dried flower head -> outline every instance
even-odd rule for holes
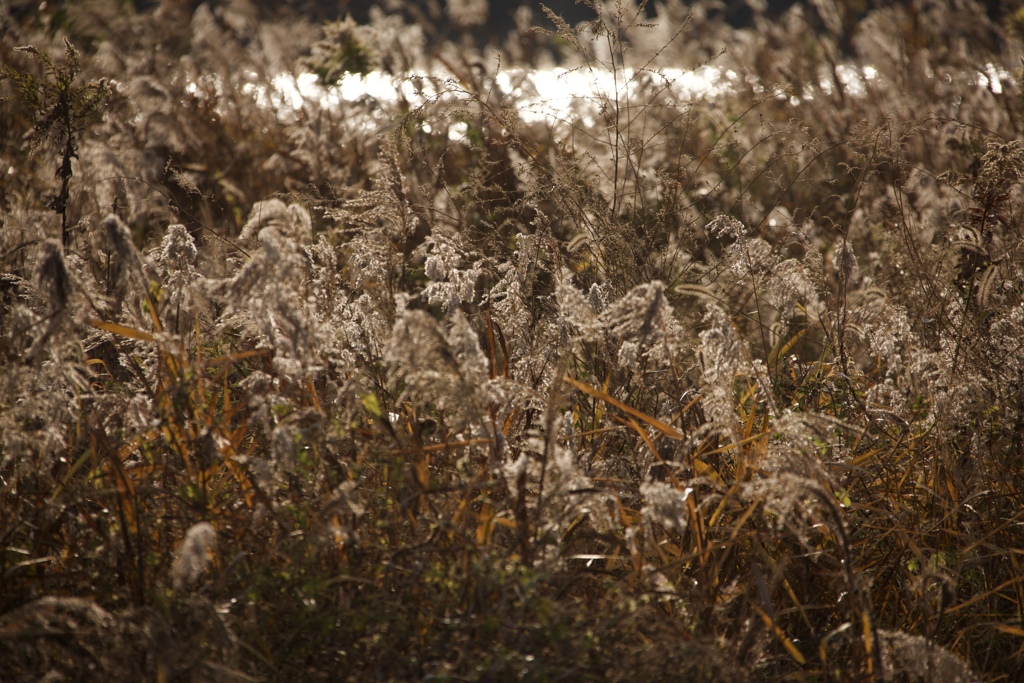
[[[157,257],[157,261],[166,268],[181,271],[189,270],[195,263],[198,252],[194,239],[183,224],[173,224],[168,226],[167,231],[161,243]]]

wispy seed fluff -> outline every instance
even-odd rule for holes
[[[480,25],[486,22],[489,7],[487,0],[448,0],[447,5],[447,12],[449,16],[455,24],[462,28],[467,28]]]
[[[640,492],[644,500],[642,511],[643,518],[649,523],[659,524],[668,530],[678,533],[684,533],[688,526],[687,500],[693,489],[688,487],[680,491],[670,483],[651,481],[641,485]]]
[[[700,354],[707,386],[704,390],[705,398],[704,403],[705,411],[710,421],[716,428],[730,433],[738,427],[734,404],[734,382],[736,377],[747,369],[744,360],[743,344],[725,313],[717,306],[710,306],[704,318],[707,329],[700,334]]]
[[[217,541],[216,532],[213,526],[207,522],[200,522],[189,528],[175,556],[170,573],[174,589],[178,591],[192,586],[210,568]]]

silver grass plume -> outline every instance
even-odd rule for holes
[[[287,204],[276,197],[254,203],[250,212],[249,217],[240,234],[240,240],[256,240],[261,244],[272,237],[283,238],[299,245],[308,245],[312,243],[313,237],[312,221],[308,209],[298,204]]]
[[[878,634],[882,649],[883,675],[885,681],[905,681],[909,683],[973,683],[981,680],[959,656],[922,635],[914,635],[899,631],[878,630]]]
[[[476,297],[476,285],[483,272],[478,263],[467,267],[462,264],[468,252],[467,248],[457,236],[438,230],[427,238],[421,250],[426,251],[427,255],[424,265],[424,273],[430,281],[422,293],[429,303],[439,305],[447,316],[452,315],[460,303],[472,303]]]
[[[441,410],[450,410],[463,421],[470,421],[479,416],[484,407],[488,377],[488,362],[480,348],[476,335],[462,313],[457,311],[453,317],[451,329],[445,332],[434,318],[424,311],[407,309],[401,313],[396,322],[385,352],[385,358],[394,368],[396,377],[405,383],[404,396],[418,404],[431,403]]]
[[[50,315],[57,315],[66,308],[71,292],[71,283],[62,249],[58,241],[48,240],[42,245],[40,257],[36,269],[36,280],[39,292],[46,299]]]
[[[176,553],[171,567],[170,574],[174,588],[177,591],[193,586],[211,566],[217,542],[216,530],[209,522],[201,522],[192,526],[187,530],[183,540]]]
[[[487,0],[446,0],[447,12],[449,16],[456,25],[463,29],[484,24],[486,22],[489,8]]]
[[[318,322],[311,309],[309,279],[312,266],[308,250],[274,228],[265,227],[260,232],[260,247],[234,277],[211,286],[209,291],[226,303],[229,315],[221,319],[223,323],[238,324],[275,351],[273,364],[288,377],[318,369],[320,340],[328,336],[320,333]]]
[[[688,527],[688,518],[687,501],[693,489],[689,487],[680,490],[670,483],[657,481],[649,481],[640,485],[640,493],[644,501],[641,511],[644,521],[648,524],[659,524],[669,531],[676,533],[684,533]]]
[[[707,385],[702,391],[704,395],[704,410],[713,426],[729,436],[736,436],[738,425],[734,404],[734,383],[737,376],[746,370],[743,344],[725,313],[717,306],[713,305],[708,307],[704,320],[707,329],[700,334],[700,356]]]
[[[101,221],[101,227],[106,235],[107,243],[123,268],[127,270],[128,275],[143,292],[147,290],[147,281],[144,264],[141,256],[135,245],[129,227],[115,214],[110,214]]]
[[[177,331],[190,320],[205,301],[204,294],[199,286],[201,277],[195,268],[198,251],[192,236],[183,224],[170,224],[160,245],[151,255],[151,261],[162,277],[162,287],[165,297],[165,324],[170,329]]]

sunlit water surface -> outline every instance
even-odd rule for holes
[[[571,124],[594,125],[608,102],[624,106],[642,106],[656,97],[659,105],[682,106],[695,101],[715,99],[745,84],[755,92],[786,100],[794,107],[815,97],[815,93],[831,96],[834,82],[827,77],[798,95],[778,87],[769,92],[752,76],[743,77],[733,70],[708,65],[693,70],[663,69],[652,71],[577,69],[508,69],[484,80],[483,92],[474,94],[455,77],[443,74],[410,74],[400,77],[378,72],[345,75],[335,85],[323,87],[315,73],[279,74],[266,83],[258,81],[255,73],[242,90],[285,121],[317,109],[353,113],[349,125],[372,133],[393,123],[394,105],[404,102],[412,108],[435,102],[455,104],[478,97],[492,106],[497,102],[514,103],[523,123]],[[879,76],[877,69],[869,66],[838,65],[835,76],[849,97],[865,97],[870,83]],[[999,94],[1011,77],[1003,68],[990,64],[973,75],[972,84]],[[463,122],[448,125],[448,136],[455,140],[466,134],[468,128]],[[355,115],[345,103],[370,102],[377,105]],[[187,89],[195,94],[200,88],[195,82]],[[216,91],[221,92],[220,83],[214,83]],[[430,123],[422,124],[429,133]]]

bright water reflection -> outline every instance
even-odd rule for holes
[[[655,98],[663,106],[682,106],[699,99],[714,99],[735,89],[743,81],[759,94],[766,90],[754,76],[742,77],[734,71],[713,66],[705,66],[693,70],[663,69],[652,71],[578,69],[507,69],[484,81],[482,98],[492,105],[499,100],[514,102],[522,121],[526,123],[580,123],[586,126],[594,125],[607,102],[615,102],[621,107],[648,104]],[[285,120],[315,109],[339,111],[344,103],[368,102],[379,105],[353,117],[348,124],[369,131],[390,123],[390,106],[404,103],[413,108],[433,102],[454,103],[471,100],[475,95],[454,76],[443,74],[414,73],[399,77],[379,72],[364,74],[347,74],[333,86],[323,87],[314,73],[280,74],[266,84],[255,80],[244,86],[243,91]],[[835,70],[835,81],[830,76],[796,94],[776,87],[773,94],[795,106],[820,94],[830,96],[837,81],[847,95],[857,98],[866,96],[869,84],[880,76],[875,67],[841,64]],[[999,93],[1010,76],[1005,70],[992,64],[975,73],[972,84]],[[466,126],[454,123],[449,128],[449,136],[462,137]],[[195,93],[197,86],[193,83],[189,89]]]
[[[485,91],[506,96],[515,102],[523,122],[565,121],[578,117],[588,117],[589,103],[596,110],[603,102],[616,101],[624,105],[656,92],[663,104],[684,104],[698,98],[714,98],[732,89],[740,77],[733,71],[707,66],[693,70],[665,69],[654,72],[644,72],[577,69],[506,69],[484,83]],[[474,97],[455,77],[414,74],[400,78],[374,72],[366,75],[348,74],[332,87],[323,87],[314,73],[282,74],[272,79],[270,87],[254,84],[246,88],[261,103],[287,116],[309,105],[333,110],[344,102],[355,102],[368,98],[381,103],[393,104],[404,101],[415,107],[439,98],[468,99]]]

